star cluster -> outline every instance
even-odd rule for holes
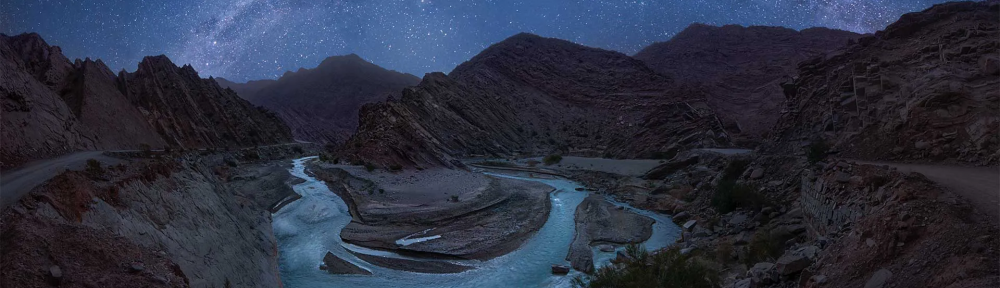
[[[280,77],[285,71],[314,66],[328,56],[355,53],[383,67],[419,75],[434,71],[449,71],[491,44],[517,33],[526,32],[573,41],[581,44],[633,54],[652,42],[665,41],[692,23],[782,26],[797,29],[820,26],[865,33],[881,29],[905,13],[924,9],[942,0],[653,0],[637,1],[591,0],[6,0],[0,2],[0,32],[11,34],[38,32],[51,44],[61,46],[69,58],[101,58],[113,69],[134,70],[143,56],[165,54],[178,64],[191,64],[204,77],[219,76],[238,81]]]

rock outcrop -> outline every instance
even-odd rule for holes
[[[851,32],[821,28],[812,28],[799,31],[781,27],[727,25],[720,27],[698,24],[694,24],[667,41],[655,43],[638,52],[634,57],[645,62],[648,66],[680,83],[693,86],[705,92],[706,101],[726,125],[726,129],[733,137],[754,142],[761,140],[770,130],[780,115],[785,98],[781,84],[789,81],[797,75],[796,67],[798,63],[847,44],[849,40],[861,36]]]
[[[882,31],[861,38],[854,44],[826,57],[815,58],[800,64],[800,78],[792,83],[795,92],[788,103],[787,111],[777,123],[777,142],[790,144],[782,148],[794,148],[800,139],[813,140],[824,139],[844,156],[861,159],[882,160],[952,161],[979,164],[996,164],[1000,158],[1000,129],[1000,79],[990,63],[996,63],[1000,44],[1000,25],[996,20],[999,5],[995,2],[958,2],[938,5],[921,12],[906,14]]]
[[[416,85],[421,81],[415,76],[385,69],[369,62],[354,54],[329,57],[314,69],[300,69],[295,72],[287,72],[277,80],[265,80],[235,83],[219,78],[221,86],[232,88],[244,99],[273,111],[290,126],[296,139],[318,143],[342,143],[358,128],[359,112],[362,105],[384,101],[390,97],[399,97],[404,87]]]
[[[440,73],[427,74],[418,86],[405,89],[401,98],[362,107],[359,131],[344,147],[343,156],[380,165],[427,166],[454,166],[454,158],[475,155],[541,154],[556,151],[581,151],[617,157],[644,157],[685,148],[727,145],[729,141],[718,120],[697,91],[675,87],[672,80],[653,71],[639,61],[620,53],[582,46],[566,41],[527,34],[518,34],[491,46],[447,75]]]
[[[120,72],[117,76],[101,61],[88,59],[72,62],[62,55],[60,47],[49,46],[38,34],[24,34],[15,36],[0,35],[0,93],[3,115],[0,125],[4,142],[0,150],[3,161],[0,168],[7,169],[32,160],[45,158],[77,150],[102,150],[176,147],[180,148],[241,147],[288,142],[291,138],[288,128],[276,117],[238,98],[235,93],[221,88],[211,79],[201,79],[190,66],[177,68],[164,56],[146,57],[135,73]]]
[[[285,183],[290,177],[287,164],[263,162],[272,155],[266,148],[227,152],[178,152],[156,159],[131,159],[123,164],[79,171],[68,171],[46,182],[0,213],[0,232],[4,244],[0,252],[0,287],[47,287],[45,278],[57,279],[66,286],[95,287],[280,287],[276,240],[273,236],[269,209],[277,202],[296,193]]]

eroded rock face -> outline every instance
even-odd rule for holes
[[[1000,28],[996,20],[997,3],[963,2],[938,5],[921,12],[906,14],[883,31],[861,38],[857,42],[825,58],[814,58],[799,65],[801,76],[794,83],[798,92],[789,102],[788,111],[776,125],[778,142],[793,143],[798,139],[829,135],[826,140],[846,157],[877,160],[957,161],[978,164],[997,164],[1000,141],[996,136],[1000,131],[1000,81],[993,70],[984,64],[997,57],[1000,35]]]
[[[694,24],[665,42],[654,43],[636,54],[635,58],[643,61],[653,69],[683,84],[695,86],[705,91],[707,103],[726,124],[726,131],[735,137],[754,141],[761,140],[777,120],[786,98],[782,83],[790,81],[795,75],[798,62],[811,58],[846,44],[860,35],[851,32],[821,28],[811,28],[800,31],[779,27],[726,25],[721,27],[699,24]]]
[[[719,122],[697,91],[673,85],[672,80],[653,71],[639,61],[622,54],[528,34],[519,34],[491,46],[469,61],[458,66],[448,75],[437,73],[427,74],[418,86],[405,89],[400,99],[362,107],[359,132],[344,145],[344,156],[385,166],[395,164],[407,166],[453,166],[453,157],[477,155],[509,155],[521,153],[546,153],[556,150],[587,150],[612,156],[637,157],[694,147],[726,145],[729,141]]]
[[[168,146],[195,148],[232,146],[237,147],[288,142],[291,138],[288,129],[280,120],[240,99],[232,92],[221,89],[210,79],[202,79],[188,66],[179,69],[163,56],[146,58],[135,73],[112,73],[102,61],[88,59],[71,62],[63,55],[59,47],[50,46],[36,33],[13,36],[0,35],[0,96],[2,100],[3,117],[0,122],[4,144],[0,149],[3,161],[0,168],[7,169],[32,160],[46,158],[77,150],[140,149],[146,145],[156,149]]]
[[[390,97],[399,97],[404,87],[416,85],[421,81],[415,76],[385,69],[369,62],[354,54],[329,57],[314,69],[300,69],[295,72],[287,72],[277,80],[251,81],[247,83],[235,83],[222,79],[218,79],[221,86],[233,89],[244,99],[273,111],[289,125],[296,139],[318,143],[342,143],[358,128],[359,112],[361,105],[384,101]]]

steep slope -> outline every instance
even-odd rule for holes
[[[830,144],[845,157],[874,160],[952,161],[979,164],[997,164],[1000,157],[1000,129],[1000,80],[998,76],[998,48],[1000,44],[997,1],[990,2],[959,2],[937,5],[924,11],[904,15],[884,30],[862,38],[832,56],[815,58],[800,65],[801,76],[794,84],[794,95],[789,103],[789,112],[778,121],[777,150],[795,146],[800,139],[818,137]]]
[[[720,27],[698,24],[693,24],[666,42],[654,43],[636,54],[635,58],[643,61],[653,69],[682,83],[693,85],[705,91],[708,103],[724,122],[728,131],[736,138],[747,140],[760,140],[777,121],[784,98],[780,84],[795,76],[798,62],[811,58],[846,44],[860,35],[851,32],[821,28],[812,28],[799,31],[781,27],[727,25]]]
[[[60,47],[50,47],[39,35],[31,33],[14,36],[0,35],[0,93],[3,109],[0,126],[4,141],[0,151],[3,158],[0,168],[7,169],[32,160],[46,158],[76,150],[134,149],[149,147],[175,146],[188,148],[205,147],[246,146],[285,142],[291,138],[286,126],[277,119],[241,100],[235,94],[219,88],[212,80],[200,79],[190,67],[178,68],[163,57],[163,63],[154,70],[142,67],[135,73],[121,73],[116,77],[102,61],[80,60],[72,62],[62,55]],[[129,81],[140,83],[156,83],[129,91]],[[213,118],[198,114],[216,112],[222,116]]]
[[[670,79],[651,70],[641,62],[620,53],[587,47],[566,41],[527,34],[518,34],[491,46],[447,75],[436,73],[427,74],[419,86],[405,89],[400,99],[364,106],[358,133],[348,141],[343,153],[345,157],[385,165],[437,165],[452,166],[454,157],[481,155],[541,154],[559,151],[598,154],[620,157],[647,157],[690,147],[726,145],[729,141],[717,120],[698,95],[680,87],[675,87]]]
[[[253,81],[243,84],[227,82],[221,85],[234,89],[244,99],[273,111],[291,127],[293,134],[297,139],[320,143],[342,143],[358,127],[358,111],[363,104],[384,101],[391,95],[398,97],[404,87],[416,85],[421,80],[415,76],[385,69],[369,62],[354,54],[343,56],[335,56],[327,58],[315,69],[300,69],[295,72],[288,72],[277,80],[267,80]]]

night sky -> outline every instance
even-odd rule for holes
[[[219,76],[238,81],[278,77],[286,71],[315,66],[328,56],[355,53],[383,67],[422,76],[426,72],[450,70],[491,44],[522,31],[570,40],[581,44],[633,54],[652,42],[665,41],[692,23],[783,26],[798,29],[821,26],[860,32],[872,32],[883,28],[904,13],[922,10],[942,0],[678,0],[616,1],[522,0],[500,1],[445,0],[365,1],[304,0],[52,0],[48,1],[0,0],[0,32],[10,35],[37,31],[49,44],[60,46],[70,59],[87,57],[103,59],[112,69],[134,71],[143,56],[165,54],[177,64],[192,64],[203,77]]]

